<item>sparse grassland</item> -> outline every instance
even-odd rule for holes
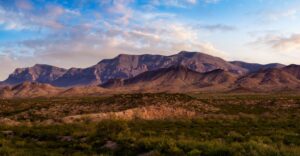
[[[281,156],[300,156],[300,96],[288,94],[259,95],[255,94],[181,94],[161,94],[132,94],[97,97],[55,98],[17,99],[0,101],[0,119],[4,120],[0,126],[0,155],[142,155],[175,155],[232,156]],[[130,109],[149,106],[159,106],[163,105],[198,112],[194,118],[175,118],[148,120],[143,120],[138,118],[130,120],[114,119],[93,122],[86,120],[69,124],[63,123],[61,119],[68,116],[95,113],[118,112]],[[8,124],[12,121],[16,124]]]

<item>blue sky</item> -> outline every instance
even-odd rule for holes
[[[265,63],[276,62],[287,64],[300,64],[300,21],[299,17],[300,9],[300,1],[296,0],[0,0],[0,80],[6,78],[15,68],[31,66],[37,63],[44,63],[67,68],[74,67],[88,67],[105,58],[111,58],[121,53],[140,54],[144,53],[170,55],[182,50],[203,52],[230,60],[241,60],[249,62]]]

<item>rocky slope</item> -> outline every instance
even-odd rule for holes
[[[300,79],[300,66],[298,65],[293,64],[288,66],[287,66],[281,69],[283,70],[291,75],[292,75],[298,79]]]
[[[19,98],[38,97],[42,97],[57,96],[63,89],[52,86],[48,84],[45,84],[33,82],[25,82],[23,83],[22,83],[12,87],[5,87],[4,89],[0,90],[0,97],[3,98]]]
[[[231,91],[263,92],[300,90],[300,65],[290,65],[280,68],[270,68],[262,69],[256,72],[251,72],[242,76],[237,74],[226,71],[221,69],[217,69],[209,72],[200,73],[183,66],[174,66],[167,68],[163,68],[152,71],[148,71],[138,75],[135,77],[127,79],[122,79],[110,80],[106,83],[102,84],[101,86],[106,88],[131,91],[142,91],[159,92],[164,91],[173,92],[204,91],[213,91],[217,92],[224,91]]]
[[[67,70],[62,68],[59,68],[54,66],[39,64],[37,64],[32,67],[26,68],[18,68],[11,74],[9,76],[3,83],[3,84],[14,85],[22,83],[26,81],[32,82],[45,83],[51,83],[63,75],[64,75]]]
[[[281,91],[296,90],[300,90],[300,66],[298,65],[292,65],[277,69],[267,69],[261,70],[257,72],[246,75],[239,79],[236,83],[237,86],[253,90],[262,91]]]
[[[222,88],[226,89],[235,82],[238,77],[238,75],[219,69],[204,73],[197,72],[188,68],[184,66],[172,66],[168,68],[163,68],[156,70],[152,71],[148,71],[138,75],[135,77],[124,80],[117,79],[115,80],[111,80],[100,86],[104,87],[114,89],[126,88],[128,90],[151,91],[160,91],[177,92],[197,90],[208,89],[214,89],[218,90]]]
[[[277,68],[281,68],[285,67],[285,65],[277,63],[265,64],[266,65],[254,63],[250,63],[239,61],[233,61],[231,62],[230,63],[245,69],[249,72],[256,72],[263,69],[270,69]]]

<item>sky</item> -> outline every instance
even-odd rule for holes
[[[242,60],[247,62],[264,63],[262,64],[277,62],[285,64],[300,64],[300,0],[294,0],[0,0],[0,80],[4,80],[18,67],[28,67],[37,64],[48,64],[66,68],[75,67],[87,67],[95,64],[103,59],[114,57],[121,53],[132,54],[154,54],[171,55],[183,51],[195,51],[202,52],[229,60]]]

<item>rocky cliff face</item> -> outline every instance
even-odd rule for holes
[[[33,82],[46,83],[50,83],[54,81],[58,78],[62,76],[68,70],[61,68],[60,68],[53,66],[47,65],[37,64],[32,67],[26,68],[17,68],[13,73],[9,75],[8,79],[5,80],[4,83],[12,85],[14,85],[25,82],[26,81]]]

